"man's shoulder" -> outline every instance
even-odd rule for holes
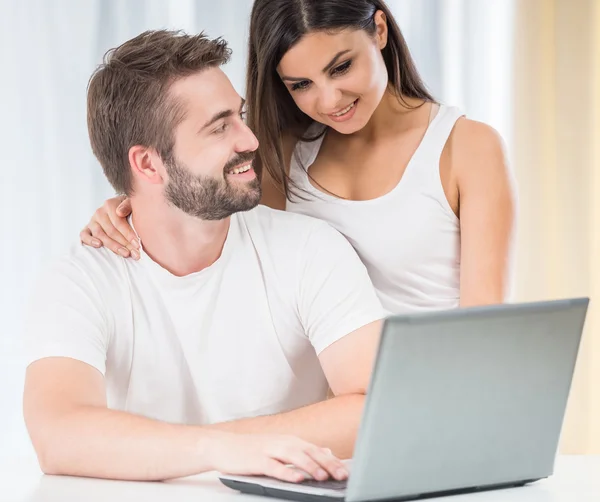
[[[260,206],[243,214],[241,221],[254,247],[260,253],[266,253],[280,261],[289,264],[289,259],[295,259],[297,263],[317,263],[329,264],[328,259],[323,255],[340,255],[355,254],[347,239],[327,222],[316,218],[300,214],[276,210],[264,206]]]
[[[122,273],[123,262],[124,258],[116,255],[106,248],[97,249],[92,247],[88,247],[78,242],[72,244],[65,253],[53,260],[46,269],[45,279],[52,279],[62,277],[67,278],[78,283],[83,288],[86,283],[105,284],[109,285],[114,283]]]
[[[263,205],[260,205],[252,210],[244,213],[240,213],[242,219],[250,231],[260,231],[266,234],[270,238],[276,239],[281,238],[287,240],[304,239],[315,232],[320,232],[338,234],[327,222],[313,217],[281,210],[273,209]]]

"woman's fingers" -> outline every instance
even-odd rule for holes
[[[132,211],[130,199],[125,197],[116,209],[116,215],[122,218],[125,218],[130,215]]]
[[[133,229],[130,225],[127,219],[115,216],[115,218],[110,220],[113,226],[118,235],[115,236],[118,237],[119,242],[126,243],[126,247],[131,250],[139,250],[140,246],[139,244],[139,240]],[[109,236],[113,236],[109,234]]]
[[[80,233],[80,239],[83,244],[93,247],[98,248],[102,247],[102,242],[93,236],[89,228],[85,227]]]
[[[130,256],[130,251],[119,242],[114,240],[108,236],[98,222],[95,221],[89,224],[89,229],[94,237],[101,241],[103,245],[115,253],[121,256],[126,258]]]
[[[111,240],[120,244],[121,247],[125,248],[128,252],[127,256],[131,255],[135,259],[139,259],[140,256],[137,245],[134,245],[133,240],[129,241],[127,239],[123,234],[121,230],[114,225],[109,215],[103,211],[100,211],[95,215],[94,220]],[[130,229],[129,225],[126,220],[116,218],[117,220],[121,220],[125,223],[120,225],[126,232],[128,228]],[[99,239],[103,240],[101,235],[96,234],[92,228],[92,234]]]

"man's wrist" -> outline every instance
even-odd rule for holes
[[[202,471],[213,471],[219,469],[220,462],[219,460],[223,453],[223,449],[226,448],[227,443],[233,434],[205,427],[197,427],[197,436],[195,442],[195,451]]]

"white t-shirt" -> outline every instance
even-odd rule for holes
[[[459,221],[448,202],[440,177],[440,157],[454,127],[463,114],[458,108],[441,105],[406,167],[398,184],[384,195],[368,200],[350,200],[338,198],[315,187],[309,177],[309,168],[317,158],[325,136],[315,141],[298,143],[290,165],[290,177],[302,191],[303,197],[295,197],[285,203],[288,211],[311,216],[327,222],[347,238],[365,265],[383,306],[392,314],[452,309],[460,306],[461,233]],[[391,158],[389,169],[399,169],[396,159]],[[323,127],[316,123],[309,135],[316,134]]]
[[[74,358],[93,366],[106,377],[108,407],[174,423],[205,424],[287,411],[325,399],[328,387],[317,355],[335,341],[384,315],[364,266],[345,238],[322,221],[261,207],[233,216],[221,257],[210,268],[182,277],[173,276],[143,253],[140,261],[121,258],[110,251],[76,245],[41,281],[28,316],[26,334],[29,363],[42,358],[56,356]]]

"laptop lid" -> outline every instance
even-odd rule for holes
[[[510,484],[542,478],[551,475],[589,299],[582,298],[562,301],[480,307],[433,313],[397,316],[386,320],[354,454],[353,465],[346,495],[347,502],[416,496],[423,494]]]

